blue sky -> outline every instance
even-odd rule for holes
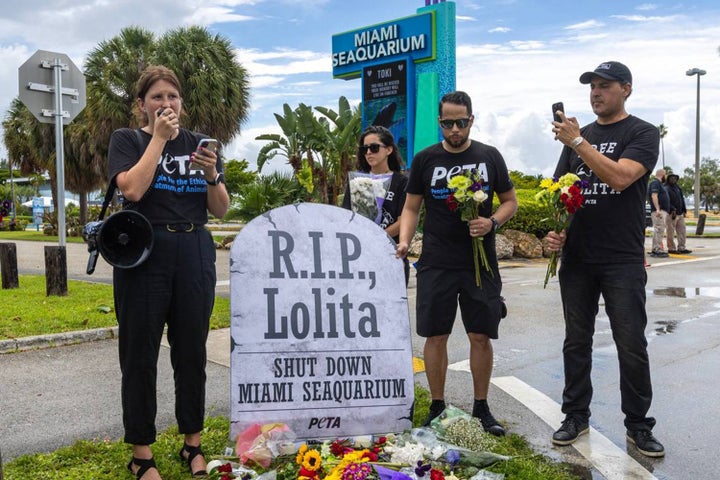
[[[472,138],[498,146],[510,168],[533,174],[551,175],[561,147],[550,134],[550,104],[562,100],[568,113],[586,124],[593,119],[588,100],[588,87],[578,83],[579,74],[606,60],[619,60],[631,67],[634,77],[634,91],[627,104],[628,111],[652,123],[665,124],[669,132],[664,141],[665,163],[678,171],[694,164],[696,79],[685,76],[686,69],[699,66],[708,72],[701,79],[701,156],[720,157],[720,9],[715,1],[600,2],[503,0],[483,2],[457,0],[456,5],[457,21],[457,87],[472,95],[476,118]],[[225,148],[227,158],[245,158],[253,165],[261,143],[253,140],[259,134],[279,131],[272,113],[281,112],[283,104],[336,107],[341,94],[357,105],[360,98],[360,81],[334,80],[331,71],[331,38],[334,34],[414,14],[424,0],[383,1],[309,0],[171,0],[109,2],[105,0],[6,1],[0,25],[0,53],[4,61],[0,70],[0,111],[5,112],[18,90],[17,68],[38,49],[66,53],[81,67],[87,52],[125,27],[138,25],[158,33],[183,25],[198,24],[228,38],[237,50],[237,58],[251,74],[251,114],[240,135]],[[262,171],[286,168],[283,159],[277,157]],[[0,157],[7,154],[1,145]]]

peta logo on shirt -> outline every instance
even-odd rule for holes
[[[468,164],[460,166],[454,166],[448,169],[448,168],[440,166],[434,168],[432,174],[430,186],[436,188],[438,181],[444,180],[444,184],[448,182],[450,178],[459,174],[466,170],[477,169],[483,182],[487,182],[488,177],[487,172],[487,168],[485,163],[480,163],[478,164]]]

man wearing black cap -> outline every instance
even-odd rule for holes
[[[649,177],[658,160],[659,132],[655,126],[627,113],[624,106],[632,91],[632,76],[629,69],[620,62],[611,61],[600,64],[594,71],[582,73],[579,82],[590,85],[590,102],[597,120],[581,129],[576,118],[557,112],[562,121],[553,123],[554,138],[564,145],[554,176],[559,177],[568,172],[576,174],[589,185],[583,191],[585,203],[575,214],[567,230],[560,233],[550,232],[545,239],[550,250],[562,251],[562,261],[558,275],[566,327],[563,350],[565,381],[562,409],[567,418],[553,435],[552,440],[555,445],[569,445],[589,430],[590,406],[592,395],[591,371],[594,324],[602,294],[618,354],[620,377],[621,404],[628,440],[646,456],[659,457],[664,456],[664,446],[651,434],[656,419],[647,416],[652,401],[652,390],[645,332],[647,322],[645,289],[647,274],[644,265],[644,209]]]
[[[678,183],[679,175],[670,173],[667,177],[667,181],[665,189],[669,198],[669,214],[666,218],[668,252],[673,253],[688,254],[692,252],[686,248],[686,233],[685,218],[687,210],[683,193]],[[675,234],[677,234],[677,249],[675,246]]]

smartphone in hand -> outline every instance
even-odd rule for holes
[[[552,107],[553,121],[558,122],[563,122],[557,113],[558,110],[563,112],[564,114],[564,107],[563,102],[557,102],[552,105]]]
[[[200,151],[201,147],[206,148],[216,154],[219,143],[216,139],[209,138],[205,138],[200,140],[196,149],[198,151]]]

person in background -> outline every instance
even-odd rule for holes
[[[665,177],[666,173],[664,169],[658,169],[655,174],[655,177],[649,186],[650,200],[652,211],[651,215],[653,226],[652,249],[650,255],[654,257],[663,258],[668,257],[668,253],[664,251],[663,241],[666,225],[666,220],[670,206],[669,199],[664,187]]]
[[[517,208],[517,197],[504,160],[497,148],[469,139],[474,119],[470,97],[464,92],[456,91],[443,96],[440,103],[438,120],[444,140],[417,153],[411,165],[405,207],[402,214],[397,255],[405,258],[418,224],[421,207],[424,201],[423,244],[417,272],[417,334],[425,338],[424,359],[432,402],[426,426],[445,409],[445,386],[448,364],[447,343],[453,327],[459,302],[463,324],[470,343],[470,367],[472,376],[474,401],[472,415],[480,420],[485,431],[498,436],[505,435],[505,430],[491,413],[487,400],[493,363],[493,349],[491,339],[496,339],[504,305],[501,295],[502,285],[495,248],[495,230],[513,216]],[[466,222],[462,221],[460,212],[450,210],[446,202],[451,193],[448,184],[451,178],[469,169],[475,169],[482,177],[483,189],[489,198],[479,206],[479,217]],[[481,286],[476,285],[472,243],[477,237],[483,237],[483,245],[492,273],[481,268]],[[492,200],[496,193],[500,206],[493,212]]]
[[[206,369],[206,342],[215,295],[216,272],[215,267],[216,253],[212,236],[204,227],[208,218],[208,209],[215,217],[222,218],[229,207],[229,198],[223,182],[221,159],[211,150],[198,147],[199,140],[206,136],[181,128],[182,100],[180,83],[174,72],[163,66],[150,66],[143,72],[136,86],[137,105],[146,124],[139,132],[124,128],[112,133],[109,148],[109,175],[125,197],[124,207],[136,210],[145,216],[153,226],[154,247],[146,262],[132,269],[114,268],[113,279],[115,306],[119,327],[119,358],[122,375],[121,390],[125,442],[132,444],[133,456],[127,467],[139,480],[155,480],[160,478],[150,446],[156,439],[155,419],[157,408],[156,387],[158,359],[163,332],[166,327],[175,384],[175,411],[179,431],[185,438],[179,456],[194,476],[206,476],[206,463],[201,447],[201,433],[204,425]]]
[[[686,231],[685,218],[687,210],[683,193],[678,183],[679,175],[670,173],[667,177],[665,188],[669,201],[669,210],[666,219],[668,253],[688,254],[692,252],[686,248]],[[675,235],[677,235],[677,249],[675,245]]]
[[[397,243],[399,239],[399,221],[405,201],[406,195],[407,177],[403,174],[404,162],[392,134],[386,127],[371,125],[364,130],[359,138],[357,157],[357,167],[360,172],[379,175],[393,173],[382,207],[380,226]],[[342,203],[342,208],[351,209],[351,198],[348,181]],[[406,257],[403,260],[406,285],[409,279],[409,262]]]
[[[645,218],[644,210],[650,173],[657,163],[659,148],[659,132],[655,126],[628,113],[625,104],[632,91],[632,76],[629,68],[620,62],[609,61],[580,76],[580,83],[590,85],[590,102],[597,119],[581,129],[576,118],[558,112],[561,122],[553,121],[554,138],[564,144],[554,175],[559,177],[571,171],[589,185],[584,189],[585,203],[574,215],[567,230],[559,233],[549,232],[545,240],[550,251],[562,251],[562,262],[558,273],[565,324],[565,337],[563,347],[565,385],[562,396],[562,411],[566,418],[552,437],[552,443],[561,446],[570,445],[589,430],[590,407],[593,391],[591,378],[593,339],[601,294],[609,321],[619,360],[621,407],[625,417],[626,437],[642,454],[652,457],[664,456],[665,448],[651,433],[657,421],[648,415],[653,395],[645,329],[647,325],[646,292],[647,273],[644,266]]]

